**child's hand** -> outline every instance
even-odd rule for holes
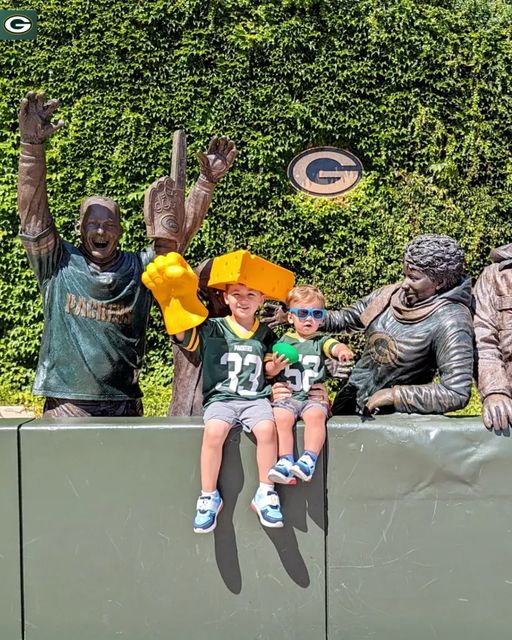
[[[326,386],[322,383],[314,383],[311,387],[308,393],[308,399],[314,401],[321,402],[329,404],[329,398]]]
[[[292,390],[290,385],[286,382],[275,382],[272,386],[271,401],[274,402],[276,401],[290,398],[292,395]]]
[[[289,360],[287,359],[285,355],[280,355],[280,356],[276,353],[272,353],[273,357],[272,362],[278,373],[284,369],[290,364],[291,364]]]
[[[332,352],[332,355],[341,362],[347,362],[353,360],[354,354],[348,346],[342,343],[338,343],[334,348]]]
[[[276,353],[272,353],[272,360],[267,361],[265,367],[265,371],[267,376],[271,378],[276,376],[291,363],[284,355],[277,356],[279,355]]]

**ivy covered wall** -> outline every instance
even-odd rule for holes
[[[58,114],[68,122],[48,143],[48,186],[51,209],[63,237],[73,241],[80,199],[94,192],[109,195],[121,204],[124,228],[123,249],[139,249],[146,244],[142,214],[144,188],[169,170],[169,150],[173,129],[185,128],[189,143],[188,186],[199,174],[194,155],[217,132],[234,138],[240,151],[234,169],[218,187],[208,217],[187,254],[192,263],[227,250],[248,248],[295,271],[299,280],[325,288],[330,306],[335,308],[400,277],[400,261],[405,243],[419,233],[451,233],[466,250],[468,271],[475,277],[486,263],[490,247],[512,240],[512,4],[498,0],[222,0],[140,0],[128,3],[117,0],[35,0],[31,2],[0,2],[1,8],[32,8],[39,13],[38,41],[0,42],[0,382],[22,387],[32,382],[43,318],[36,283],[17,237],[16,179],[19,138],[16,121],[17,104],[27,91],[40,89],[63,102]],[[344,147],[362,159],[365,177],[354,192],[333,201],[311,199],[294,191],[286,177],[286,168],[294,154],[316,144]],[[151,324],[146,375],[169,369],[170,354],[156,309]]]

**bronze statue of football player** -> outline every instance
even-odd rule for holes
[[[234,143],[225,137],[213,138],[207,152],[199,154],[200,176],[186,200],[184,196],[186,155],[184,132],[175,132],[171,175],[157,180],[146,192],[144,214],[148,235],[153,241],[152,246],[136,253],[121,251],[118,246],[122,231],[119,206],[110,198],[96,195],[86,198],[81,204],[79,218],[80,243],[77,247],[62,240],[51,216],[47,198],[44,141],[64,125],[64,121],[52,122],[52,117],[59,104],[58,100],[47,100],[45,94],[29,92],[22,101],[19,113],[21,140],[18,186],[18,207],[21,226],[20,236],[39,284],[43,300],[44,326],[33,394],[46,396],[44,416],[142,416],[142,407],[139,375],[145,348],[145,335],[152,299],[151,293],[141,284],[141,274],[155,255],[174,251],[183,252],[200,226],[208,209],[215,185],[228,171],[234,162],[236,151]]]

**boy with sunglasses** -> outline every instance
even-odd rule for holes
[[[289,292],[287,299],[288,321],[293,327],[278,341],[294,346],[298,353],[298,362],[292,363],[283,355],[273,354],[272,360],[268,361],[265,366],[266,375],[288,383],[292,391],[292,397],[273,402],[273,409],[278,435],[279,459],[268,475],[270,480],[283,484],[296,484],[296,477],[308,483],[313,476],[317,459],[325,441],[328,404],[308,399],[308,392],[314,383],[322,382],[326,377],[325,359],[329,357],[346,362],[353,358],[353,353],[346,345],[328,336],[317,332],[326,315],[324,294],[317,288],[307,285],[295,287]],[[294,458],[293,428],[298,418],[303,418],[305,427],[304,436],[305,451],[296,462]]]

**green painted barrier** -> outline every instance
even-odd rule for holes
[[[321,471],[309,486],[283,487],[280,491],[287,524],[283,529],[264,529],[248,506],[258,485],[254,445],[245,434],[233,434],[227,443],[220,485],[226,503],[214,534],[200,535],[191,532],[199,486],[199,455],[202,427],[198,420],[148,419],[71,420],[34,421],[21,429],[24,552],[25,640],[142,640],[195,638],[250,640],[257,638],[325,638],[325,582],[324,485]]]
[[[20,420],[12,419],[1,419],[0,424],[0,577],[0,640],[20,640],[22,632],[21,616],[20,562],[19,513],[18,478],[18,458],[17,433]]]
[[[455,419],[401,415],[384,417],[363,424],[356,418],[331,422],[329,432],[328,473],[328,568],[327,572],[328,634],[329,639],[428,640],[491,640],[506,637],[511,628],[512,565],[512,445],[509,434],[498,436],[485,430],[480,419]]]
[[[202,426],[195,419],[34,421],[20,427],[22,492],[25,640],[80,640],[186,638],[232,639],[357,640],[503,639],[511,623],[509,600],[512,587],[512,534],[511,439],[485,431],[480,420],[398,415],[363,423],[356,418],[330,420],[327,454],[327,488],[320,471],[311,484],[280,488],[287,525],[283,530],[264,530],[249,506],[257,481],[254,444],[246,435],[233,433],[226,444],[221,486],[226,505],[214,535],[193,535],[191,526],[199,484],[198,463]],[[17,545],[17,528],[15,432],[13,428],[2,471],[12,499],[10,522],[5,491],[3,503],[13,547]],[[19,619],[19,580],[15,580],[16,562],[7,564],[12,576],[2,583],[1,620],[5,630]],[[327,536],[325,532],[325,498],[328,502]],[[4,630],[0,638],[20,637]],[[8,442],[9,429],[0,433]]]

